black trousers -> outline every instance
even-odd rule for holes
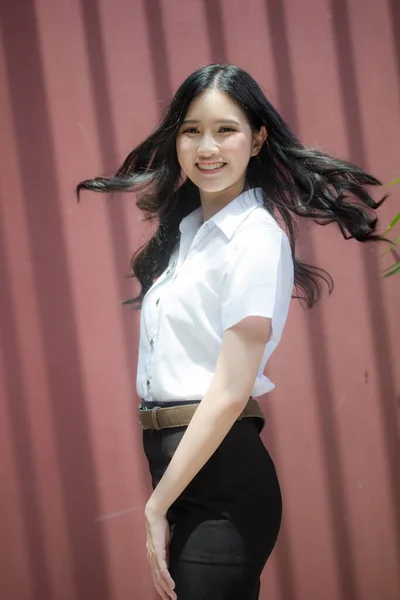
[[[260,575],[278,537],[282,513],[282,498],[274,464],[260,437],[262,422],[260,418],[246,418],[236,422],[216,451],[170,508],[166,515],[171,527],[171,540],[169,552],[169,568],[175,583],[178,600],[255,600],[259,599]],[[143,430],[143,443],[151,474],[153,488],[158,484],[185,431],[185,427],[159,430]],[[142,401],[142,407],[147,408],[155,405]],[[172,404],[159,402],[157,406],[169,406]]]

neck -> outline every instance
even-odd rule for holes
[[[235,184],[219,192],[206,192],[200,189],[200,197],[202,209],[203,223],[212,217],[223,208],[226,206],[246,189],[244,179]]]

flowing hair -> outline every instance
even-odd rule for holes
[[[381,182],[352,163],[332,157],[319,150],[306,148],[291,131],[287,124],[267,99],[257,82],[239,66],[212,64],[195,71],[181,84],[157,128],[129,154],[115,174],[108,177],[97,177],[80,182],[76,190],[79,202],[81,190],[88,190],[106,193],[124,191],[135,191],[137,207],[144,212],[146,222],[158,219],[158,228],[149,241],[138,248],[131,260],[131,276],[139,281],[142,289],[137,297],[125,300],[122,304],[132,304],[134,309],[140,309],[145,294],[167,266],[172,252],[180,238],[179,224],[184,217],[201,205],[199,190],[190,180],[183,178],[176,151],[176,137],[191,102],[201,93],[212,88],[225,92],[237,103],[244,113],[253,131],[258,131],[265,125],[268,136],[257,156],[250,159],[246,173],[246,188],[258,187],[262,189],[264,207],[276,217],[282,217],[290,242],[294,264],[295,297],[311,308],[321,298],[322,282],[327,284],[330,294],[333,289],[333,280],[325,270],[300,261],[295,254],[299,218],[309,219],[321,225],[335,223],[345,239],[354,238],[361,242],[388,241],[376,232],[377,218],[374,212],[388,196],[376,203],[364,186],[380,186]]]

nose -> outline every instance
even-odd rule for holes
[[[197,153],[199,157],[203,157],[205,158],[214,156],[218,151],[218,146],[213,136],[207,135],[203,135],[200,140]]]

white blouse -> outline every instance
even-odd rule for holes
[[[152,286],[144,297],[141,313],[137,381],[138,396],[148,401],[200,400],[208,389],[215,371],[224,331],[251,314],[272,318],[272,331],[270,339],[266,345],[251,395],[257,397],[276,387],[263,373],[267,360],[279,343],[287,316],[294,282],[293,262],[288,238],[275,219],[262,205],[262,193],[260,187],[242,193],[203,224],[201,206],[187,216],[180,223],[181,239],[172,253],[168,267]]]

